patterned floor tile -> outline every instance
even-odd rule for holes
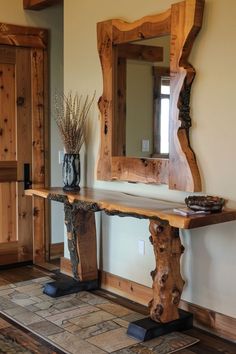
[[[14,293],[15,292],[14,288],[7,288],[5,289],[0,289],[0,296],[8,295]]]
[[[13,305],[14,307],[5,310],[4,313],[6,313],[6,314],[11,316],[14,317],[14,315],[18,314],[19,313],[25,312],[26,310],[25,308],[18,305],[12,303],[12,307]]]
[[[76,297],[85,302],[91,305],[94,305],[108,303],[108,302],[109,301],[104,298],[98,296],[94,294],[88,292],[82,291],[83,292],[79,292]]]
[[[121,318],[117,318],[113,319],[113,321],[122,327],[128,328],[129,324],[129,322]]]
[[[83,307],[60,313],[57,314],[52,316],[47,317],[47,320],[52,322],[59,326],[61,326],[66,322],[71,319],[79,316],[100,310],[93,306],[85,306],[87,307]]]
[[[72,333],[76,333],[81,339],[87,339],[91,337],[96,336],[103,333],[119,328],[121,327],[113,321],[105,321],[92,326],[87,328],[81,329],[78,326],[74,325],[74,328],[67,327],[66,330]]]
[[[48,336],[63,332],[65,331],[60,327],[59,327],[48,321],[44,321],[46,320],[42,321],[29,325],[29,328],[34,331],[41,335],[48,337]]]
[[[144,318],[148,316],[135,312],[133,312],[127,315],[122,317],[122,319],[127,321],[130,322],[136,321]]]
[[[88,341],[88,342],[97,346],[103,350],[107,351],[109,353],[138,343],[139,341],[134,339],[127,336],[125,328],[119,328],[93,337],[86,340]]]
[[[37,315],[43,318],[45,318],[49,317],[53,315],[60,314],[61,312],[57,309],[53,307],[50,308],[46,310],[39,310],[39,308],[36,312]]]
[[[126,348],[124,348],[120,350],[114,352],[111,354],[159,354],[157,353],[159,352],[155,353],[149,349],[145,347],[140,344],[139,344]]]
[[[16,304],[24,307],[35,304],[35,302],[29,298],[30,299],[12,299],[12,303],[13,302]]]
[[[62,348],[68,352],[74,354],[103,354],[107,353],[100,349],[96,346],[80,339],[77,336],[67,332],[63,332],[65,333],[61,333],[47,337],[59,345]]]
[[[5,310],[10,309],[14,307],[15,307],[13,302],[6,298],[2,297],[0,297],[0,310]]]
[[[39,308],[37,309],[40,310],[47,310],[53,306],[53,304],[49,301],[42,301],[40,302],[35,304],[35,307]]]
[[[108,302],[104,304],[100,304],[96,306],[103,310],[108,312],[118,317],[122,317],[127,315],[131,313],[133,313],[133,311],[120,305],[114,303]]]
[[[29,325],[33,323],[42,321],[42,318],[36,315],[36,314],[29,311],[25,309],[23,310],[25,311],[18,313],[14,314],[12,317],[18,321],[25,325]]]
[[[81,328],[84,328],[89,327],[95,324],[109,320],[115,317],[115,316],[107,312],[103,311],[100,310],[92,313],[80,316],[74,318],[69,321],[70,322],[77,325]]]

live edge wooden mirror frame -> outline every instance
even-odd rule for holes
[[[101,180],[118,180],[147,183],[166,184],[172,189],[187,191],[201,191],[201,181],[195,155],[190,145],[189,130],[191,126],[190,109],[190,96],[191,86],[195,75],[195,71],[188,59],[194,40],[201,27],[204,7],[204,0],[186,0],[172,5],[170,9],[160,14],[145,17],[132,23],[127,23],[117,19],[108,20],[97,24],[98,48],[103,74],[103,94],[99,101],[99,107],[102,119],[101,124],[101,142],[97,173],[97,178]],[[149,158],[120,156],[124,139],[124,122],[119,121],[116,114],[118,102],[116,88],[118,55],[117,50],[118,45],[159,37],[170,35],[170,97],[169,120],[169,158]]]

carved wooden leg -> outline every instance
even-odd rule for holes
[[[151,273],[153,280],[153,299],[149,302],[150,316],[154,321],[164,323],[172,321],[179,318],[178,306],[184,284],[183,280],[180,273],[180,259],[181,255],[184,251],[184,248],[181,244],[179,233],[179,229],[172,227],[168,224],[164,225],[158,222],[159,221],[150,220],[150,231],[151,233],[150,240],[153,245],[156,262],[156,269]]]
[[[95,217],[94,212],[90,211],[85,211],[81,209],[76,208],[73,204],[66,203],[64,207],[65,213],[65,222],[67,230],[68,246],[71,261],[73,277],[77,280],[83,281],[97,279],[97,263],[96,240],[96,236]]]
[[[70,204],[66,202],[64,204],[65,218],[65,222],[67,230],[68,245],[72,267],[73,279],[60,273],[56,281],[46,284],[44,289],[44,293],[50,296],[55,297],[62,296],[80,291],[98,289],[97,263],[96,240],[95,216],[93,211],[91,211],[90,206],[86,209],[79,208],[76,203]]]

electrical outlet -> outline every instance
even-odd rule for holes
[[[138,252],[140,255],[144,255],[145,253],[145,241],[143,240],[138,240]]]

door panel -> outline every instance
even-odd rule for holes
[[[1,56],[0,59],[0,137],[1,135],[0,144],[0,161],[12,161],[16,160],[16,141],[15,137],[16,133],[15,94],[15,64],[1,63],[2,59],[5,61],[5,58]]]
[[[12,242],[17,240],[17,213],[16,202],[17,204],[16,197],[17,199],[16,192],[16,183],[14,182],[8,183],[0,183],[0,243]]]
[[[33,224],[33,212],[32,199],[24,195],[24,167],[27,163],[30,167],[30,177],[34,184],[39,184],[44,187],[45,179],[44,160],[45,156],[44,145],[44,94],[43,90],[44,80],[43,61],[44,57],[42,49],[37,49],[18,47],[0,46],[0,265],[25,261],[33,260],[33,240],[32,236]],[[38,208],[39,215],[38,220],[41,228],[38,232],[40,239],[44,231],[44,203]],[[38,56],[34,58],[35,52]]]

